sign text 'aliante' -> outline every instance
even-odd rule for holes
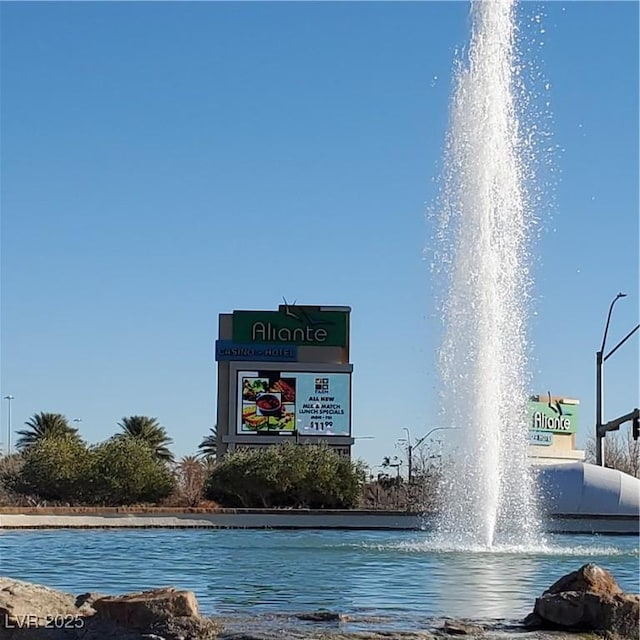
[[[289,307],[285,310],[273,311],[233,311],[233,341],[243,343],[281,343],[299,345],[345,347],[348,343],[348,313],[340,311],[328,311],[310,310],[306,308]]]

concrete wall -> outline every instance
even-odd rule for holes
[[[433,515],[387,512],[329,511],[325,512],[311,511],[273,511],[247,510],[213,513],[155,514],[125,514],[113,513],[97,514],[47,515],[13,513],[0,515],[0,529],[71,528],[161,528],[308,529],[379,530],[430,530],[433,525]],[[638,519],[631,517],[610,517],[559,515],[549,518],[546,524],[546,532],[563,533],[638,534]]]
[[[132,528],[144,527],[191,528],[261,528],[328,529],[419,530],[423,525],[423,515],[388,512],[322,512],[302,511],[290,512],[284,511],[276,512],[247,510],[243,512],[165,514],[82,514],[62,515],[6,514],[0,515],[0,528]]]

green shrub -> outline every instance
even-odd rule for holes
[[[213,469],[206,486],[206,497],[224,506],[235,507],[265,507],[353,508],[358,502],[365,476],[362,466],[338,455],[325,445],[298,445],[286,443],[259,449],[240,449],[228,455]]]
[[[91,451],[91,463],[86,484],[92,503],[103,505],[128,505],[138,503],[156,503],[170,495],[176,484],[174,476],[166,465],[156,457],[154,450],[138,438],[117,436],[110,439],[94,447]]]
[[[43,437],[29,447],[24,454],[24,465],[11,479],[7,478],[13,486],[8,487],[23,495],[35,496],[47,500],[74,503],[81,502],[86,496],[86,476],[90,467],[91,455],[86,445],[75,436],[62,434]]]

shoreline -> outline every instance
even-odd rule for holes
[[[195,592],[174,587],[164,587],[115,595],[93,591],[78,594],[0,575],[0,640],[143,640],[279,640],[286,638],[301,640],[432,640],[460,635],[488,640],[505,640],[509,638],[525,638],[551,640],[585,638],[585,633],[630,640],[636,635],[640,596],[622,592],[611,573],[594,564],[587,564],[559,579],[534,601],[533,611],[524,618],[459,618],[423,616],[419,612],[394,615],[390,612],[380,614],[348,613],[323,608],[297,612],[203,616]],[[572,620],[564,619],[568,610]],[[567,597],[572,602],[567,610]]]
[[[220,510],[196,513],[190,512],[174,513],[161,510],[155,512],[103,512],[97,510],[93,513],[40,514],[0,513],[0,529],[137,529],[141,528],[180,529],[337,529],[364,530],[420,530],[425,528],[426,518],[420,514],[355,512],[323,512],[311,511],[301,512],[285,510]]]
[[[428,531],[433,528],[434,514],[427,514],[390,511],[363,511],[256,509],[228,509],[126,508],[118,507],[104,508],[26,507],[0,508],[0,530],[40,529],[301,529],[387,530],[410,531]],[[545,533],[620,535],[639,535],[639,520],[634,516],[611,516],[580,514],[558,514],[546,519]]]

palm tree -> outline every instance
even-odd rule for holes
[[[145,416],[129,416],[122,419],[118,426],[123,430],[123,434],[117,434],[121,437],[132,437],[137,438],[145,442],[154,452],[156,458],[161,461],[166,462],[173,462],[174,458],[174,454],[169,450],[168,445],[172,444],[173,440],[167,435],[166,429],[159,424],[157,418],[153,418]]]
[[[80,441],[80,436],[77,429],[71,426],[65,416],[61,414],[55,413],[40,412],[32,416],[25,424],[29,428],[16,432],[20,437],[16,443],[16,448],[20,450],[24,450],[37,443],[42,439],[46,437],[71,437]]]
[[[200,450],[198,455],[206,459],[215,459],[217,454],[217,425],[209,429],[211,433],[205,436],[198,448]]]

